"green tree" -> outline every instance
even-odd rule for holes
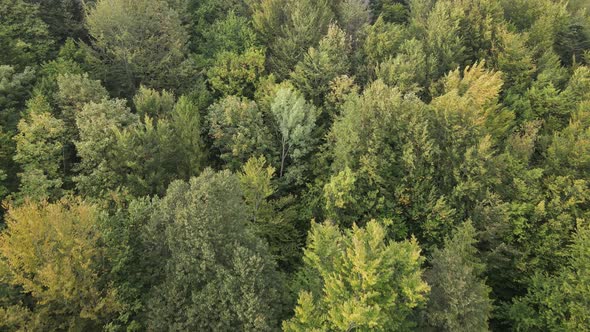
[[[388,22],[404,23],[408,19],[409,13],[409,0],[370,0],[369,2],[374,17],[382,17]]]
[[[275,174],[275,168],[267,164],[265,156],[251,157],[243,166],[241,171],[238,175],[245,202],[248,208],[255,233],[260,237],[268,241],[270,252],[282,269],[292,270],[300,258],[300,233],[296,228],[293,212],[288,206],[293,200],[292,196],[276,198],[277,187],[273,182]]]
[[[119,308],[114,296],[114,292],[105,281],[104,252],[100,245],[101,235],[97,228],[99,212],[96,206],[75,199],[61,201],[54,204],[25,202],[21,207],[9,207],[6,219],[7,227],[0,236],[0,253],[2,257],[3,273],[2,278],[12,285],[21,287],[22,291],[29,295],[34,305],[27,309],[12,310],[9,308],[7,312],[9,320],[19,318],[10,316],[26,314],[22,319],[26,321],[24,328],[34,330],[77,330],[100,329]]]
[[[240,54],[226,51],[219,53],[216,57],[212,66],[207,73],[209,85],[219,94],[223,96],[234,95],[248,97],[252,98],[255,90],[255,85],[262,74],[264,70],[264,66],[265,56],[263,51],[251,48]]]
[[[159,92],[141,85],[133,99],[133,103],[137,113],[142,118],[146,116],[153,118],[165,117],[170,113],[174,107],[175,101],[174,95],[170,92],[165,90]]]
[[[276,189],[272,183],[271,180],[275,173],[274,167],[270,166],[266,167],[266,160],[263,155],[260,158],[252,157],[245,163],[239,176],[240,186],[244,194],[244,199],[247,205],[251,207],[252,211],[252,219],[256,222],[259,217],[260,211],[267,198],[273,194]]]
[[[304,254],[304,282],[293,318],[283,323],[283,330],[290,331],[356,330],[363,331],[402,331],[411,329],[414,325],[410,317],[415,309],[426,301],[429,287],[422,279],[420,248],[415,240],[400,242],[390,242],[386,240],[386,231],[383,225],[375,221],[369,221],[364,229],[356,226],[349,230],[341,231],[333,223],[319,224],[313,223]]]
[[[15,66],[19,69],[24,69],[25,66],[31,65],[35,65],[40,62],[47,59],[52,47],[53,42],[50,37],[47,25],[43,21],[40,16],[39,5],[30,3],[23,0],[2,0],[0,3],[0,17],[2,17],[0,24],[0,49],[2,49],[0,56],[0,65],[11,65]]]
[[[74,178],[77,189],[82,195],[93,197],[99,197],[115,189],[121,182],[120,177],[125,174],[115,172],[109,165],[109,157],[116,142],[115,129],[137,126],[139,121],[136,115],[132,114],[125,105],[127,101],[118,99],[114,100],[104,99],[98,103],[91,101],[76,113],[76,122],[80,137],[74,142],[81,161],[77,166],[78,175]]]
[[[271,106],[271,111],[279,134],[278,138],[280,142],[280,166],[279,177],[283,177],[286,173],[287,166],[289,166],[290,180],[301,181],[304,173],[305,167],[304,159],[313,148],[314,142],[313,131],[316,125],[317,109],[312,105],[308,104],[304,98],[296,90],[285,88],[281,88],[277,92]]]
[[[511,317],[516,323],[516,331],[539,330],[582,331],[589,331],[589,319],[590,305],[588,301],[588,289],[590,262],[590,232],[587,225],[579,225],[577,232],[573,237],[573,242],[568,249],[567,263],[554,275],[543,273],[534,276],[527,294],[522,297],[516,299],[510,311]]]
[[[186,96],[181,96],[175,105],[170,116],[169,122],[172,132],[176,154],[174,161],[177,165],[177,172],[180,178],[187,180],[193,176],[197,176],[204,167],[207,160],[207,154],[202,137],[202,124],[200,112],[196,105]]]
[[[431,71],[428,64],[428,60],[424,45],[416,39],[410,39],[402,43],[399,48],[399,52],[396,57],[387,59],[376,67],[376,77],[389,85],[398,87],[403,93],[413,92],[417,93],[423,88],[428,86],[428,76]]]
[[[314,1],[310,0],[295,1],[291,0],[264,0],[258,2],[254,2],[253,15],[254,26],[264,43],[268,47],[269,59],[268,64],[271,70],[280,78],[286,78],[295,66],[303,57],[306,51],[311,47],[315,46],[326,33],[328,26],[334,15],[329,1],[325,0]]]
[[[387,60],[398,52],[399,48],[406,37],[407,32],[404,26],[385,22],[381,16],[372,25],[367,28],[366,36],[363,45],[363,57],[370,70],[378,65],[382,62]]]
[[[210,107],[208,112],[207,119],[209,126],[209,137],[213,140],[212,144],[214,151],[218,151],[219,156],[229,169],[236,170],[253,155],[267,155],[272,141],[268,130],[264,123],[263,114],[259,109],[255,102],[233,96],[228,96],[218,102]]]
[[[112,124],[111,133],[107,132],[106,135],[112,135],[112,143],[105,145],[101,164],[105,174],[94,174],[95,180],[100,180],[99,176],[112,176],[111,185],[103,190],[123,189],[133,196],[140,197],[147,195],[163,195],[169,183],[176,178],[177,157],[173,131],[167,120],[156,121],[146,116],[141,123],[131,123],[130,125]]]
[[[29,197],[34,200],[41,200],[46,199],[55,200],[61,197],[62,189],[64,182],[64,148],[66,137],[66,129],[63,121],[55,118],[52,114],[50,106],[44,97],[40,95],[30,100],[26,115],[18,124],[18,134],[13,138],[16,142],[16,152],[13,159],[21,165],[23,172],[19,174],[20,180],[20,197]]]
[[[313,101],[315,105],[320,105],[324,99],[330,88],[329,83],[337,77],[348,73],[350,64],[348,59],[350,51],[350,41],[345,32],[337,26],[333,24],[329,26],[326,36],[320,40],[318,49],[311,47],[308,51],[303,60],[298,63],[291,75],[292,80],[296,88],[304,94],[307,99]]]
[[[39,8],[39,14],[42,20],[47,24],[48,30],[53,39],[60,43],[66,41],[69,37],[78,39],[87,36],[84,30],[83,17],[84,19],[83,2],[72,0],[34,0],[29,2],[38,4]]]
[[[197,47],[202,48],[199,53],[203,53],[207,58],[213,58],[218,54],[224,52],[231,52],[237,54],[242,54],[247,50],[259,46],[257,40],[256,34],[253,29],[250,22],[247,18],[237,15],[234,11],[230,11],[225,18],[217,20],[203,32],[205,41]]]
[[[16,133],[21,111],[25,106],[25,102],[29,98],[35,78],[35,70],[29,67],[25,68],[22,72],[18,72],[13,66],[0,65],[0,168],[3,174],[0,180],[0,186],[6,189],[3,191],[16,191],[18,187],[17,174],[19,172],[18,167],[13,158],[15,151],[15,141],[11,139]]]
[[[18,123],[20,110],[24,108],[26,100],[30,97],[35,79],[35,69],[28,67],[21,71],[17,71],[15,67],[6,65],[0,65],[0,123],[6,131],[13,131]]]
[[[431,291],[426,311],[426,317],[427,325],[437,331],[488,331],[488,320],[491,315],[492,303],[489,297],[490,289],[481,278],[486,266],[479,260],[476,246],[476,231],[471,222],[467,221],[457,228],[453,236],[445,239],[444,248],[434,250],[431,261],[432,266],[426,274],[426,280],[431,287]]]
[[[275,270],[275,264],[267,252],[267,245],[247,231],[247,216],[237,177],[228,171],[215,173],[208,168],[197,178],[193,178],[188,182],[174,182],[169,188],[165,197],[157,203],[149,225],[151,236],[146,241],[167,255],[157,258],[165,262],[160,268],[161,282],[154,288],[148,308],[148,328],[156,330],[219,330],[238,329],[246,331],[258,331],[275,330],[281,310],[280,287],[280,277]]]
[[[98,0],[95,5],[89,8],[86,20],[86,26],[92,39],[90,54],[94,59],[96,75],[101,78],[111,90],[124,95],[132,95],[135,89],[141,84],[154,89],[166,89],[175,90],[186,86],[187,82],[190,78],[187,71],[189,64],[186,60],[188,37],[188,33],[183,25],[178,13],[163,0],[152,1],[144,0],[137,1],[119,0]]]
[[[364,27],[369,24],[371,16],[370,10],[367,2],[363,0],[343,0],[338,2],[336,13],[338,24],[352,39],[355,45],[357,41],[357,39],[362,35]]]
[[[61,112],[61,117],[67,124],[69,133],[73,138],[77,137],[76,120],[76,116],[88,102],[98,103],[108,97],[108,92],[102,85],[100,81],[91,79],[87,74],[60,74],[57,78],[58,91],[57,98],[57,103]]]

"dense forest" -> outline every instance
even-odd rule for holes
[[[0,223],[0,331],[590,331],[590,12],[590,0],[529,0],[0,0]]]

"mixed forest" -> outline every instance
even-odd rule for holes
[[[189,0],[0,0],[0,321],[0,331],[590,331],[590,2],[581,0]]]

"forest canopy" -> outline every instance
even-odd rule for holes
[[[581,0],[0,0],[0,331],[590,331],[590,1]]]

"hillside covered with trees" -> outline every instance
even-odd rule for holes
[[[577,331],[590,331],[590,3],[585,0],[193,0],[0,0],[0,210],[0,331]]]

